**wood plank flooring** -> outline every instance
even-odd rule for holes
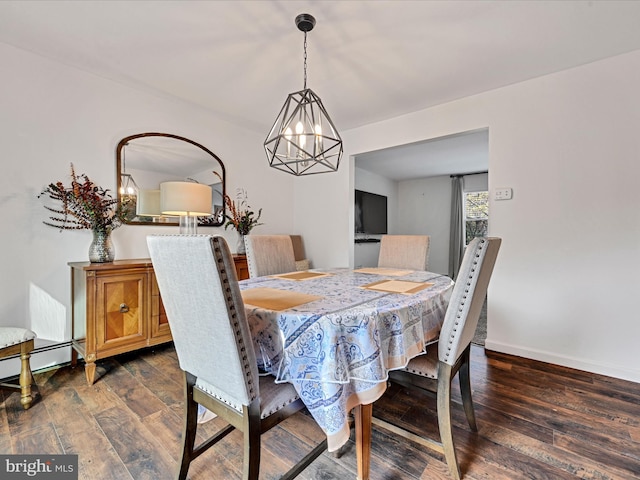
[[[464,479],[516,480],[521,479],[640,479],[640,384],[633,383],[506,355],[492,353],[474,345],[472,349],[472,383],[479,433],[470,432],[460,405],[454,406],[454,434]],[[19,454],[79,454],[79,479],[92,480],[150,479],[157,480],[174,478],[179,452],[182,409],[182,379],[173,347],[169,345],[98,362],[99,378],[92,387],[86,384],[83,368],[64,367],[34,375],[41,394],[29,411],[22,411],[17,392],[0,390],[0,452]],[[442,455],[381,430],[373,429],[371,480],[451,479]],[[264,435],[260,479],[275,479],[306,453],[323,435],[311,417],[300,413]],[[436,436],[435,398],[392,385],[373,408],[376,415]],[[191,466],[189,478],[196,480],[240,479],[242,463],[241,435],[235,431],[214,448],[197,459]],[[356,479],[355,446],[351,440],[338,455],[324,453],[298,478],[310,480]],[[223,424],[218,418],[199,427],[201,435],[210,434]],[[459,404],[459,392],[455,380],[454,400]]]

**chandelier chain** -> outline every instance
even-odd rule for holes
[[[303,56],[304,62],[304,85],[303,89],[305,89],[306,91],[307,85],[307,33],[305,30],[304,35],[304,58]]]
[[[300,14],[295,19],[296,27],[304,33],[303,52],[303,73],[304,85],[303,90],[289,94],[264,143],[264,147],[271,167],[298,176],[337,171],[343,152],[342,140],[320,99],[312,90],[307,88],[308,68],[307,34],[315,25],[315,18],[309,14]]]

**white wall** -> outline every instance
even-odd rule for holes
[[[451,180],[448,175],[399,182],[398,232],[402,234],[418,234],[430,236],[430,242],[428,270],[444,274],[448,274],[451,198]]]
[[[640,50],[626,54],[467,98],[342,133],[347,163],[335,174],[306,179],[303,189],[296,185],[295,227],[305,235],[306,249],[317,267],[353,263],[353,206],[354,170],[352,155],[481,128],[489,128],[489,188],[513,187],[513,200],[500,202],[490,201],[490,234],[504,238],[489,291],[487,348],[640,382],[640,358],[637,347],[640,329],[636,301],[639,284],[636,273],[640,265],[640,212],[635,181],[640,174],[640,97],[637,93],[640,74]],[[299,214],[315,203],[305,192],[331,192],[326,214],[331,220],[317,237],[313,217]]]
[[[115,150],[120,139],[131,134],[152,131],[171,133],[190,138],[215,152],[225,164],[227,173],[227,192],[233,197],[236,187],[245,187],[252,207],[263,208],[263,226],[257,227],[256,232],[289,232],[293,229],[292,178],[269,167],[262,148],[263,136],[231,126],[196,106],[147,94],[0,43],[0,63],[3,67],[0,94],[0,141],[3,157],[0,184],[1,266],[0,289],[0,325],[32,327],[40,337],[60,341],[70,338],[70,273],[66,262],[87,260],[91,235],[89,231],[60,231],[42,224],[47,215],[38,194],[46,184],[59,180],[69,184],[69,163],[73,162],[78,173],[85,173],[102,187],[114,189],[116,179]],[[122,226],[113,233],[117,258],[147,258],[146,234],[176,232],[177,227]],[[53,362],[69,361],[69,349],[33,356],[34,369]],[[199,231],[223,234],[234,249],[237,240],[235,231],[209,227]],[[0,369],[7,368],[7,362],[2,362]]]
[[[467,175],[463,176],[463,192],[471,192],[488,191],[488,173],[481,173],[483,174]]]

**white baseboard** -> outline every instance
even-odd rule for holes
[[[598,363],[583,359],[558,354],[554,352],[533,349],[505,343],[493,341],[487,338],[485,345],[486,350],[513,355],[543,362],[564,366],[597,374],[630,381],[640,383],[640,369],[624,368],[615,365]]]

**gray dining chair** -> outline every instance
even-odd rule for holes
[[[467,420],[472,430],[477,432],[477,427],[470,386],[470,347],[501,243],[501,238],[474,238],[466,248],[464,256],[445,316],[438,343],[428,347],[427,352],[412,359],[405,369],[389,372],[390,380],[408,388],[417,388],[431,392],[436,391],[437,399],[437,412],[440,437],[439,441],[416,434],[382,419],[374,416],[373,423],[390,431],[434,449],[444,455],[452,476],[457,480],[461,478],[452,434],[451,415],[451,382],[458,372],[463,406]]]
[[[430,237],[425,235],[384,235],[381,237],[378,267],[387,268],[396,268],[416,270],[427,270],[430,241]]]
[[[287,273],[296,271],[296,266],[294,250],[292,241],[290,235],[246,235],[245,240],[246,254],[250,278]]]
[[[153,266],[171,330],[180,367],[184,372],[184,419],[182,437],[183,445],[177,479],[185,479],[191,462],[235,429],[242,431],[244,438],[243,480],[257,480],[259,475],[261,434],[305,407],[291,384],[276,384],[272,376],[259,376],[253,344],[237,279],[232,255],[223,237],[204,235],[170,235],[166,236],[148,236],[147,241]],[[198,404],[213,412],[229,424],[208,439],[195,446]],[[325,439],[284,475],[282,479],[293,479],[327,448]]]

